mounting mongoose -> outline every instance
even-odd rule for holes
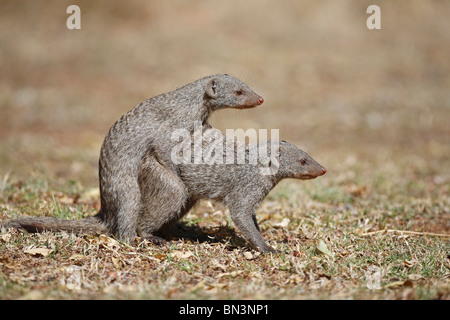
[[[171,133],[177,129],[185,129],[191,132],[197,120],[206,125],[209,115],[215,110],[227,108],[245,109],[261,105],[264,100],[240,80],[226,74],[217,74],[202,78],[170,92],[158,95],[139,104],[120,118],[110,129],[101,147],[99,162],[99,180],[101,208],[97,215],[79,220],[61,220],[50,217],[25,217],[16,219],[1,221],[0,225],[25,229],[30,232],[38,232],[44,230],[64,230],[72,232],[107,233],[127,241],[133,241],[136,235],[137,224],[141,210],[145,205],[144,201],[149,198],[160,203],[171,203],[178,205],[187,198],[186,189],[179,176],[179,169],[171,162],[170,153],[176,142],[171,140]],[[152,170],[155,174],[148,177],[156,188],[166,191],[143,196],[138,181],[138,177],[143,159],[145,155],[155,157]]]
[[[157,160],[152,153],[148,153],[144,159],[139,176],[142,196],[147,198],[143,203],[147,206],[142,209],[138,225],[141,234],[153,235],[161,230],[165,232],[175,222],[182,218],[193,206],[200,199],[212,199],[224,203],[230,211],[231,219],[245,240],[249,242],[253,248],[265,253],[275,251],[265,243],[256,220],[256,209],[267,195],[282,179],[291,178],[306,180],[313,179],[326,173],[326,170],[306,153],[295,146],[285,141],[269,141],[258,144],[246,145],[239,150],[238,146],[239,142],[231,141],[217,130],[204,125],[202,129],[204,137],[210,137],[201,141],[201,154],[192,155],[191,148],[194,144],[187,140],[188,149],[179,150],[181,154],[187,150],[188,155],[179,163],[180,177],[184,184],[187,197],[178,202],[174,201],[166,203],[157,201],[162,197],[154,196],[167,191],[163,187],[154,184],[152,180],[158,171]],[[194,157],[210,159],[204,162],[195,163]],[[260,156],[257,161],[251,162],[251,154]],[[240,151],[244,153],[240,165],[238,159]],[[232,153],[231,162],[227,157]],[[261,155],[270,153],[270,157]],[[227,149],[225,153],[223,148]]]

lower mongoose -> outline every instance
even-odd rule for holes
[[[99,233],[106,232],[123,240],[133,240],[136,235],[137,223],[140,211],[149,195],[142,196],[138,181],[138,177],[145,154],[154,156],[157,161],[153,162],[152,172],[156,173],[148,177],[156,187],[166,190],[153,195],[154,201],[161,203],[176,202],[187,197],[185,187],[180,179],[177,167],[171,162],[170,153],[175,142],[171,140],[171,133],[178,128],[193,131],[194,122],[200,121],[205,125],[211,112],[225,108],[235,108],[242,109],[255,107],[263,103],[263,98],[250,89],[246,84],[231,76],[224,74],[217,74],[202,78],[170,92],[153,97],[139,104],[120,118],[110,129],[101,147],[99,162],[99,178],[101,209],[96,216],[76,221],[42,217],[27,217],[0,222],[1,225],[24,228],[29,231],[54,230],[65,230],[75,232],[95,231]]]
[[[138,226],[141,234],[153,235],[161,230],[166,230],[175,222],[182,218],[199,199],[212,199],[222,202],[228,207],[233,222],[245,240],[249,242],[253,248],[265,253],[275,251],[265,243],[256,220],[256,209],[267,195],[281,180],[287,178],[304,179],[313,179],[326,173],[325,168],[320,165],[305,152],[285,141],[281,141],[278,145],[278,151],[275,155],[271,154],[269,161],[258,161],[252,164],[247,161],[242,164],[222,162],[210,164],[201,163],[197,164],[193,163],[192,158],[179,164],[180,177],[186,190],[187,197],[182,202],[172,201],[165,203],[159,202],[160,197],[154,196],[166,192],[163,186],[153,184],[157,160],[152,154],[148,154],[144,159],[139,177],[143,197],[149,197],[143,202],[147,206],[142,208]],[[279,141],[270,141],[258,144],[250,145],[245,148],[246,158],[253,151],[264,149],[268,149],[271,144]],[[237,147],[233,140],[231,145],[236,158]],[[203,151],[208,148],[211,143],[205,142],[203,146]],[[221,142],[226,148],[230,148],[230,142]],[[270,171],[264,173],[264,170],[271,166]],[[204,130],[212,130],[205,126]]]

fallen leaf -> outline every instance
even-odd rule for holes
[[[408,279],[412,281],[417,281],[423,278],[422,275],[416,274],[410,274],[409,276],[408,274]]]
[[[286,228],[288,225],[290,221],[290,219],[288,218],[284,218],[280,223],[274,224],[275,227]]]
[[[216,278],[228,277],[228,276],[232,278],[234,278],[239,275],[243,273],[243,271],[242,270],[230,272],[218,274]]]
[[[163,261],[167,259],[167,255],[161,254],[162,253],[158,253],[156,254],[152,257],[156,258],[162,262]]]
[[[4,233],[6,234],[2,234],[1,237],[0,237],[3,242],[9,242],[11,237],[11,234],[9,233]]]
[[[54,249],[42,248],[31,248],[24,250],[25,253],[33,255],[41,255],[44,257],[48,256],[53,250]]]
[[[115,268],[120,269],[122,267],[122,263],[119,258],[115,257],[111,257],[111,260]]]
[[[120,247],[120,243],[116,240],[103,234],[102,234],[98,237],[99,243],[105,247],[113,248]]]
[[[248,260],[254,259],[253,258],[253,254],[250,252],[247,251],[243,253],[244,257]]]
[[[72,254],[69,258],[68,260],[82,261],[82,260],[86,257],[80,254]]]
[[[319,240],[319,242],[317,246],[316,247],[316,252],[327,255],[331,257],[333,257],[335,256],[331,253],[327,247],[327,246],[323,240]]]
[[[218,269],[221,269],[223,271],[227,271],[227,267],[224,265],[220,263],[219,263],[217,259],[212,259],[211,261],[213,266]]]
[[[209,285],[206,289],[207,290],[220,289],[222,290],[227,288],[228,286],[228,284],[222,283],[213,283]]]
[[[409,260],[405,260],[404,263],[406,267],[411,268],[413,265],[414,267],[415,261]]]
[[[391,288],[395,287],[402,286],[405,284],[405,281],[395,281],[393,282],[392,282],[384,286],[384,288]]]
[[[288,280],[290,284],[300,284],[304,282],[305,281],[304,277],[303,277],[299,275],[294,275],[290,276]]]
[[[16,261],[7,257],[0,257],[0,266],[3,266],[10,269],[15,269],[17,265]]]
[[[171,252],[171,256],[174,258],[182,259],[186,259],[194,255],[193,254],[191,251],[189,251],[185,252],[177,250],[175,250]]]

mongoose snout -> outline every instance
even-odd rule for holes
[[[326,173],[326,169],[320,165],[316,163],[315,165],[316,165],[319,167],[315,170],[311,169],[312,174],[310,174],[310,179],[314,179],[325,174]]]
[[[244,100],[240,103],[242,104],[236,108],[238,109],[244,109],[253,108],[260,105],[264,102],[263,98],[257,94],[253,92],[237,91],[239,95],[244,96],[245,94]]]
[[[300,179],[305,180],[314,179],[325,174],[327,172],[325,168],[321,167],[316,172],[310,171],[312,173],[308,174],[305,174],[301,175]]]

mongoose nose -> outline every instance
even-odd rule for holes
[[[263,103],[264,101],[264,100],[262,97],[258,99],[258,103],[259,105]]]
[[[324,168],[322,168],[321,173],[322,171],[322,175],[326,173],[326,169]]]

